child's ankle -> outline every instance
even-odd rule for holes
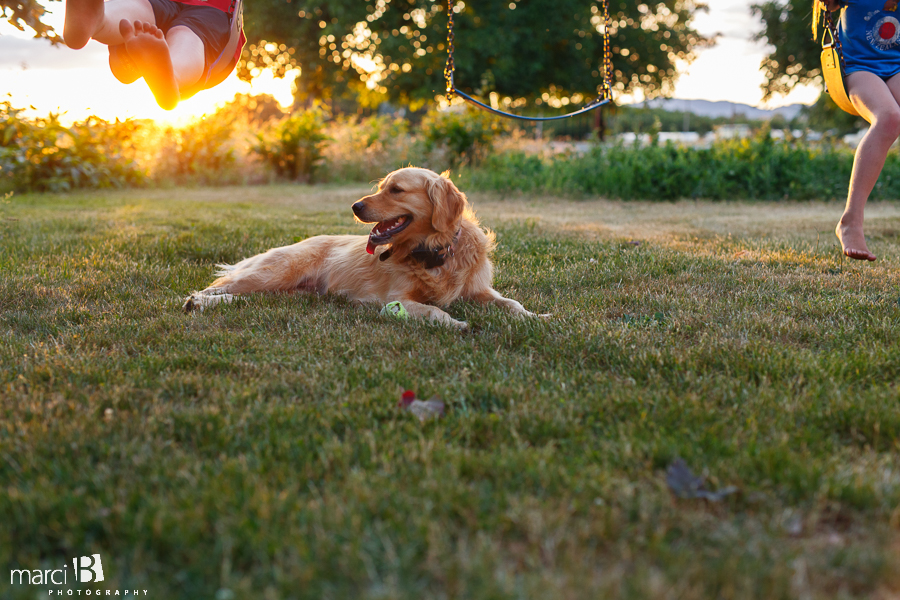
[[[840,217],[839,225],[843,227],[862,227],[864,220],[862,216],[846,213]]]

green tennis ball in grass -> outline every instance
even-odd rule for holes
[[[405,320],[409,318],[409,314],[406,309],[400,301],[392,301],[385,305],[381,312],[382,315],[393,317],[398,319]]]

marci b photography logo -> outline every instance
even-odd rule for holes
[[[102,562],[99,554],[94,554],[90,556],[83,556],[78,559],[74,559],[76,579],[81,582],[85,583],[90,582],[100,582],[104,580]],[[80,567],[78,565],[80,559]]]
[[[47,585],[64,585],[68,583],[68,564],[61,569],[35,569],[31,570],[21,569],[11,569],[10,584]],[[76,557],[72,559],[74,570],[74,581],[88,583],[102,582],[104,578],[101,558],[99,554],[88,556]],[[18,575],[18,581],[15,580]]]
[[[68,585],[68,564],[64,564],[62,569],[11,569],[10,574],[10,584],[27,585]],[[72,564],[74,569],[73,582],[78,583],[98,583],[104,581],[104,572],[100,553],[91,555],[72,558]],[[48,595],[123,596],[147,596],[148,590],[118,590],[100,589],[54,590],[50,589]]]

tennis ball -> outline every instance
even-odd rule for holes
[[[405,320],[409,318],[409,314],[400,301],[392,301],[385,305],[381,311],[381,315],[390,316],[398,319]]]

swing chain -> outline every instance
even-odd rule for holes
[[[455,73],[454,54],[454,25],[453,18],[454,10],[453,8],[454,0],[447,0],[448,14],[448,59],[444,71],[444,75],[446,84],[447,102],[452,101],[455,90],[454,77]]]
[[[612,100],[612,94],[611,83],[612,75],[612,67],[610,43],[610,25],[609,6],[610,0],[602,0],[604,15],[604,69],[603,96],[604,100]]]

